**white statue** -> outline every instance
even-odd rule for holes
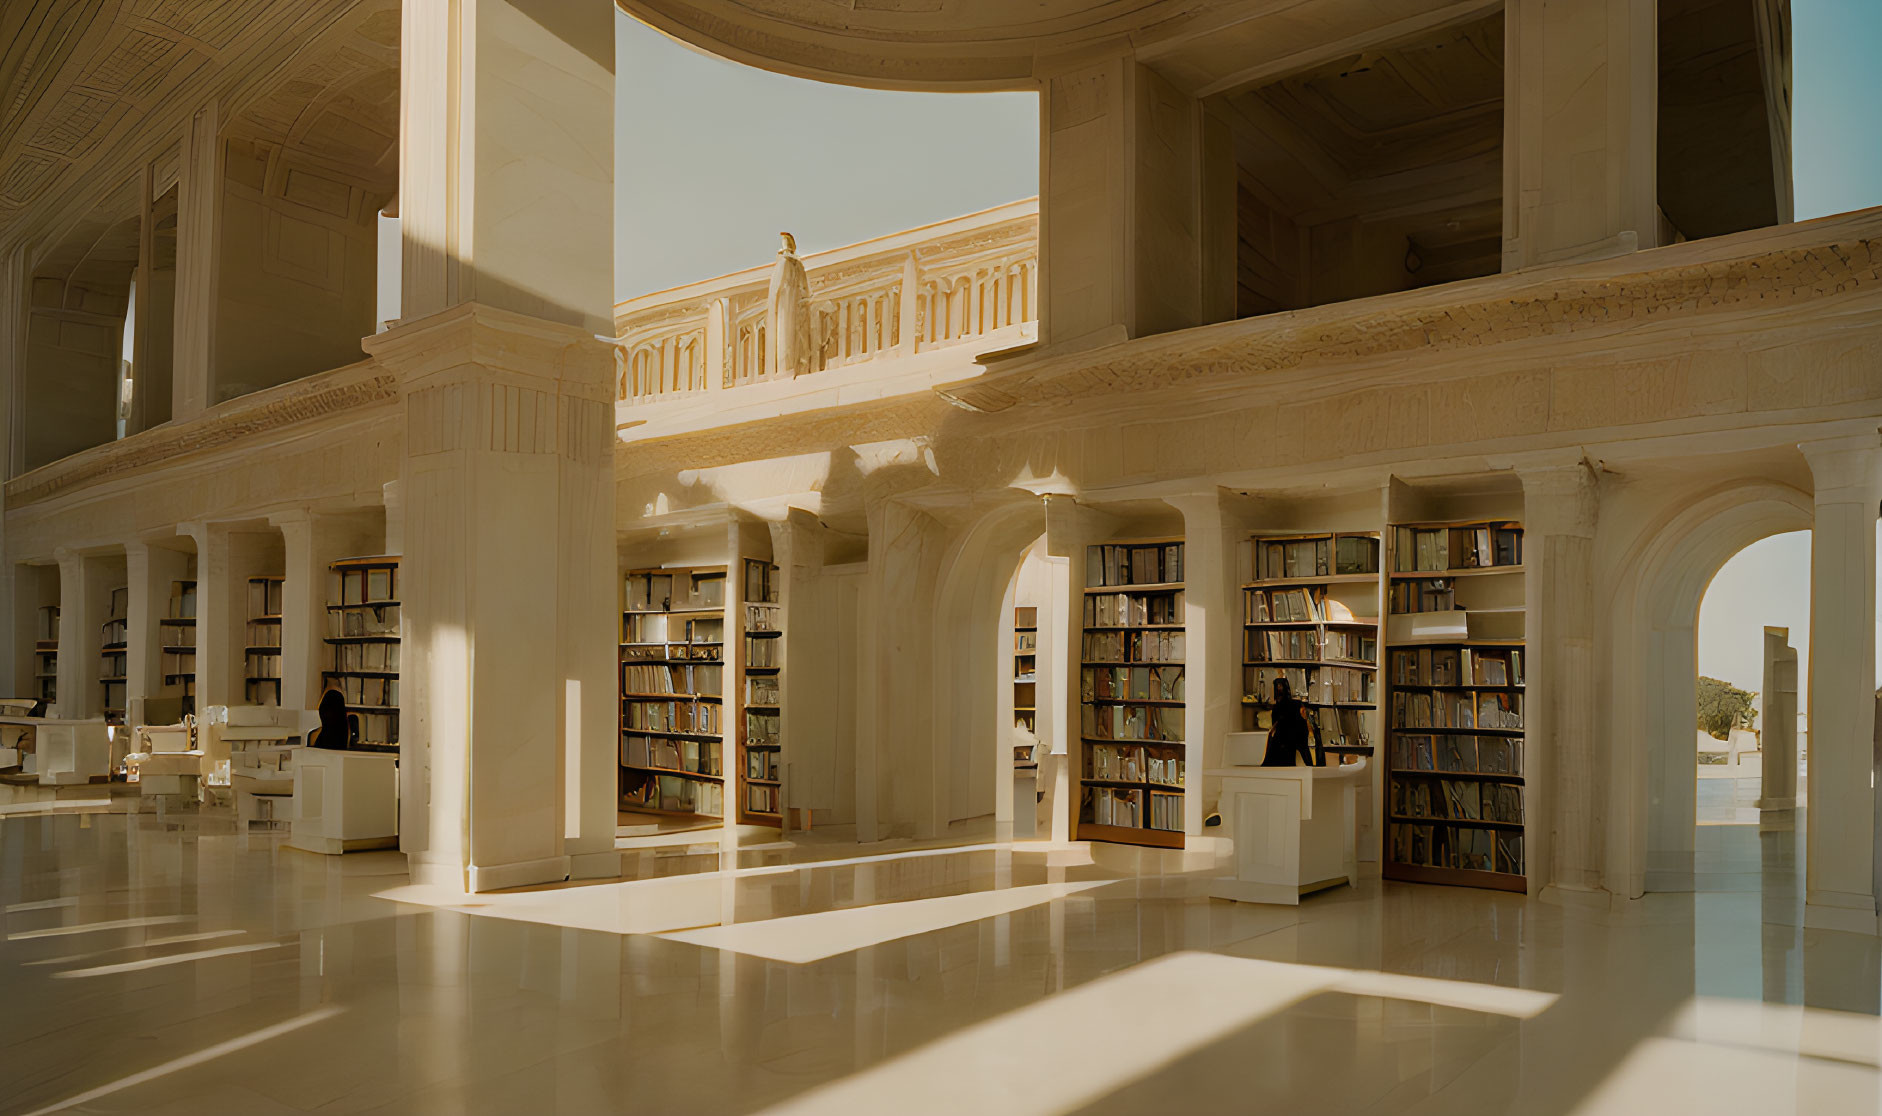
[[[810,372],[814,340],[811,336],[807,273],[795,251],[796,245],[793,235],[783,231],[777,261],[770,279],[767,309],[767,372],[776,378],[793,377]]]

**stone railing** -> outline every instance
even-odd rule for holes
[[[802,258],[809,285],[810,374],[976,342],[985,350],[1019,342],[1037,318],[1038,206],[1035,198]],[[767,357],[770,264],[734,274],[628,300],[617,305],[617,399],[625,403],[654,403],[793,376],[791,368],[780,372]]]

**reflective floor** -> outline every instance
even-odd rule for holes
[[[1874,938],[1799,929],[1797,832],[1760,836],[1752,826],[1702,826],[1698,893],[1654,895],[1624,916],[1585,913],[1501,893],[1367,881],[1286,909],[1199,898],[1194,880],[1132,871],[1130,858],[984,844],[953,850],[846,847],[830,836],[729,855],[687,844],[635,853],[637,881],[462,899],[411,888],[396,853],[317,857],[237,833],[227,816],[89,812],[0,816],[0,1113],[578,1112],[692,1113],[1643,1112],[1870,1113],[1882,1106],[1879,943]]]

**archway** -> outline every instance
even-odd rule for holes
[[[1767,536],[1812,528],[1813,506],[1810,495],[1792,486],[1748,478],[1718,486],[1694,499],[1673,501],[1667,506],[1679,508],[1623,558],[1621,568],[1629,571],[1613,599],[1608,619],[1615,655],[1610,676],[1613,837],[1607,851],[1607,878],[1613,891],[1633,899],[1648,890],[1690,889],[1697,803],[1695,747],[1698,607],[1715,574],[1735,553]]]

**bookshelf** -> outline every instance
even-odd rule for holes
[[[60,620],[60,605],[46,605],[39,608],[34,656],[34,679],[37,699],[51,705],[57,702],[57,675]]]
[[[396,748],[399,739],[400,616],[398,555],[346,558],[329,565],[328,632],[325,641],[329,649],[330,665],[323,673],[323,688],[337,688],[343,693],[349,712],[356,716],[358,737],[353,746],[376,750]],[[275,615],[280,615],[277,595]]]
[[[1274,681],[1283,678],[1319,729],[1325,752],[1337,762],[1350,762],[1373,753],[1377,735],[1380,539],[1376,532],[1313,533],[1251,536],[1244,559],[1242,728],[1246,731],[1270,729]]]
[[[1016,606],[1014,611],[1013,674],[1013,706],[1015,727],[1037,735],[1037,660],[1038,638],[1037,606]],[[1030,745],[1015,745],[1014,766],[1020,769],[1037,768],[1037,762]]]
[[[244,654],[245,702],[252,705],[277,706],[281,703],[283,578],[278,576],[259,576],[248,578],[248,603]],[[398,605],[394,603],[387,606],[396,611]],[[395,633],[398,619],[392,621]],[[397,704],[395,695],[390,704]]]
[[[107,724],[122,725],[125,719],[128,651],[128,588],[122,587],[109,591],[107,617],[101,625],[101,651],[100,680],[102,695],[103,716]]]
[[[628,572],[624,575],[620,648],[621,742],[619,791],[621,808],[684,818],[715,819],[724,817],[723,719],[726,618],[726,567],[672,567]]]
[[[1384,876],[1392,879],[1525,891],[1524,583],[1521,524],[1513,520],[1462,520],[1395,525],[1390,529],[1388,551],[1386,677],[1389,723]]]
[[[165,617],[158,622],[160,667],[163,690],[181,694],[183,715],[195,714],[197,633],[197,582],[193,580],[172,581]]]
[[[1087,547],[1086,586],[1083,596],[1080,682],[1081,752],[1077,838],[1170,848],[1184,847],[1185,689],[1184,542],[1180,537],[1101,543]]]
[[[743,559],[744,581],[743,657],[741,661],[743,714],[739,726],[739,822],[781,828],[782,688],[782,610],[780,600],[779,567],[767,561],[749,558]]]

